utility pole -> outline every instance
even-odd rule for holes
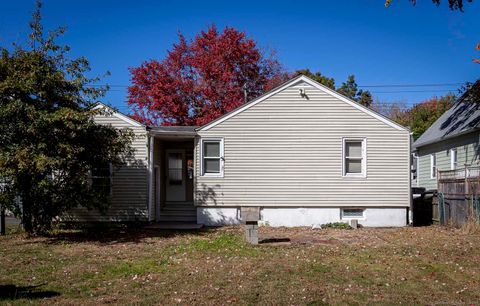
[[[244,103],[247,103],[248,101],[248,94],[247,87],[247,83],[244,83],[243,87],[244,95]]]

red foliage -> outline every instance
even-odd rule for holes
[[[183,35],[179,34],[179,41],[161,62],[154,60],[144,62],[140,67],[130,69],[133,84],[129,88],[128,104],[134,108],[134,118],[148,124],[159,125],[203,125],[239,106],[245,102],[244,89],[247,90],[248,101],[264,92],[269,82],[279,72],[279,64],[275,59],[263,57],[253,40],[246,37],[246,33],[227,27],[221,33],[212,25],[208,30],[199,34],[191,41],[187,41]]]

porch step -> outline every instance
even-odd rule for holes
[[[203,226],[202,224],[197,224],[194,222],[157,222],[159,223],[154,223],[145,227],[148,229],[164,229],[185,230],[201,229]]]
[[[162,208],[160,214],[160,222],[191,222],[196,223],[196,208],[192,202],[166,202]]]
[[[192,205],[176,204],[166,204],[163,208],[162,206],[162,211],[196,211],[196,207]]]
[[[160,222],[191,222],[196,223],[197,220],[196,215],[191,216],[177,215],[165,216],[167,215],[161,215],[159,221]]]
[[[160,213],[161,216],[196,216],[196,210],[161,210]]]

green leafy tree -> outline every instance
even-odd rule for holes
[[[372,95],[369,91],[359,90],[357,85],[355,79],[354,75],[350,75],[349,77],[348,75],[347,81],[342,83],[342,85],[338,88],[337,89],[338,92],[354,100],[367,107],[369,107],[372,105],[373,101]]]
[[[313,73],[308,69],[301,69],[294,72],[293,76],[302,75],[304,75],[312,79],[321,84],[334,90],[335,90],[335,80],[332,78],[327,77],[318,72]]]
[[[341,86],[336,88],[334,79],[323,75],[319,72],[314,73],[307,69],[301,69],[295,71],[292,76],[303,75],[307,76],[312,79],[325,86],[337,91],[341,94],[369,108],[373,102],[373,98],[370,92],[368,91],[359,90],[357,85],[355,79],[354,75],[348,75],[347,81],[343,82]]]
[[[99,80],[86,77],[85,73],[89,71],[89,62],[84,58],[70,59],[66,56],[70,48],[55,44],[55,39],[64,33],[63,27],[46,35],[42,30],[40,10],[42,4],[38,2],[30,24],[31,32],[26,48],[15,45],[11,51],[4,47],[0,47],[0,206],[10,210],[20,217],[27,234],[46,234],[51,228],[54,220],[71,208],[79,206],[104,210],[108,207],[108,194],[103,190],[92,187],[90,180],[90,172],[100,165],[122,163],[131,153],[132,132],[117,130],[111,127],[97,125],[93,120],[93,116],[99,112],[91,107],[104,92],[106,88],[96,88],[87,85]]]
[[[451,108],[455,101],[455,95],[447,95],[442,97],[434,97],[423,102],[415,105],[409,109],[392,113],[393,117],[391,119],[404,126],[409,127],[413,134],[415,140],[423,134],[444,112]]]

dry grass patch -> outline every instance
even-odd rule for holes
[[[478,233],[466,234],[462,231],[437,227],[392,229],[326,230],[271,228],[261,228],[261,238],[269,242],[258,246],[244,244],[240,226],[195,232],[121,231],[94,233],[63,231],[50,238],[25,239],[20,233],[0,238],[0,298],[0,303],[13,304],[126,304],[283,304],[287,305],[444,304],[474,304],[480,301],[480,237]],[[12,288],[19,288],[16,298],[11,297]],[[42,285],[31,289],[25,287]]]

